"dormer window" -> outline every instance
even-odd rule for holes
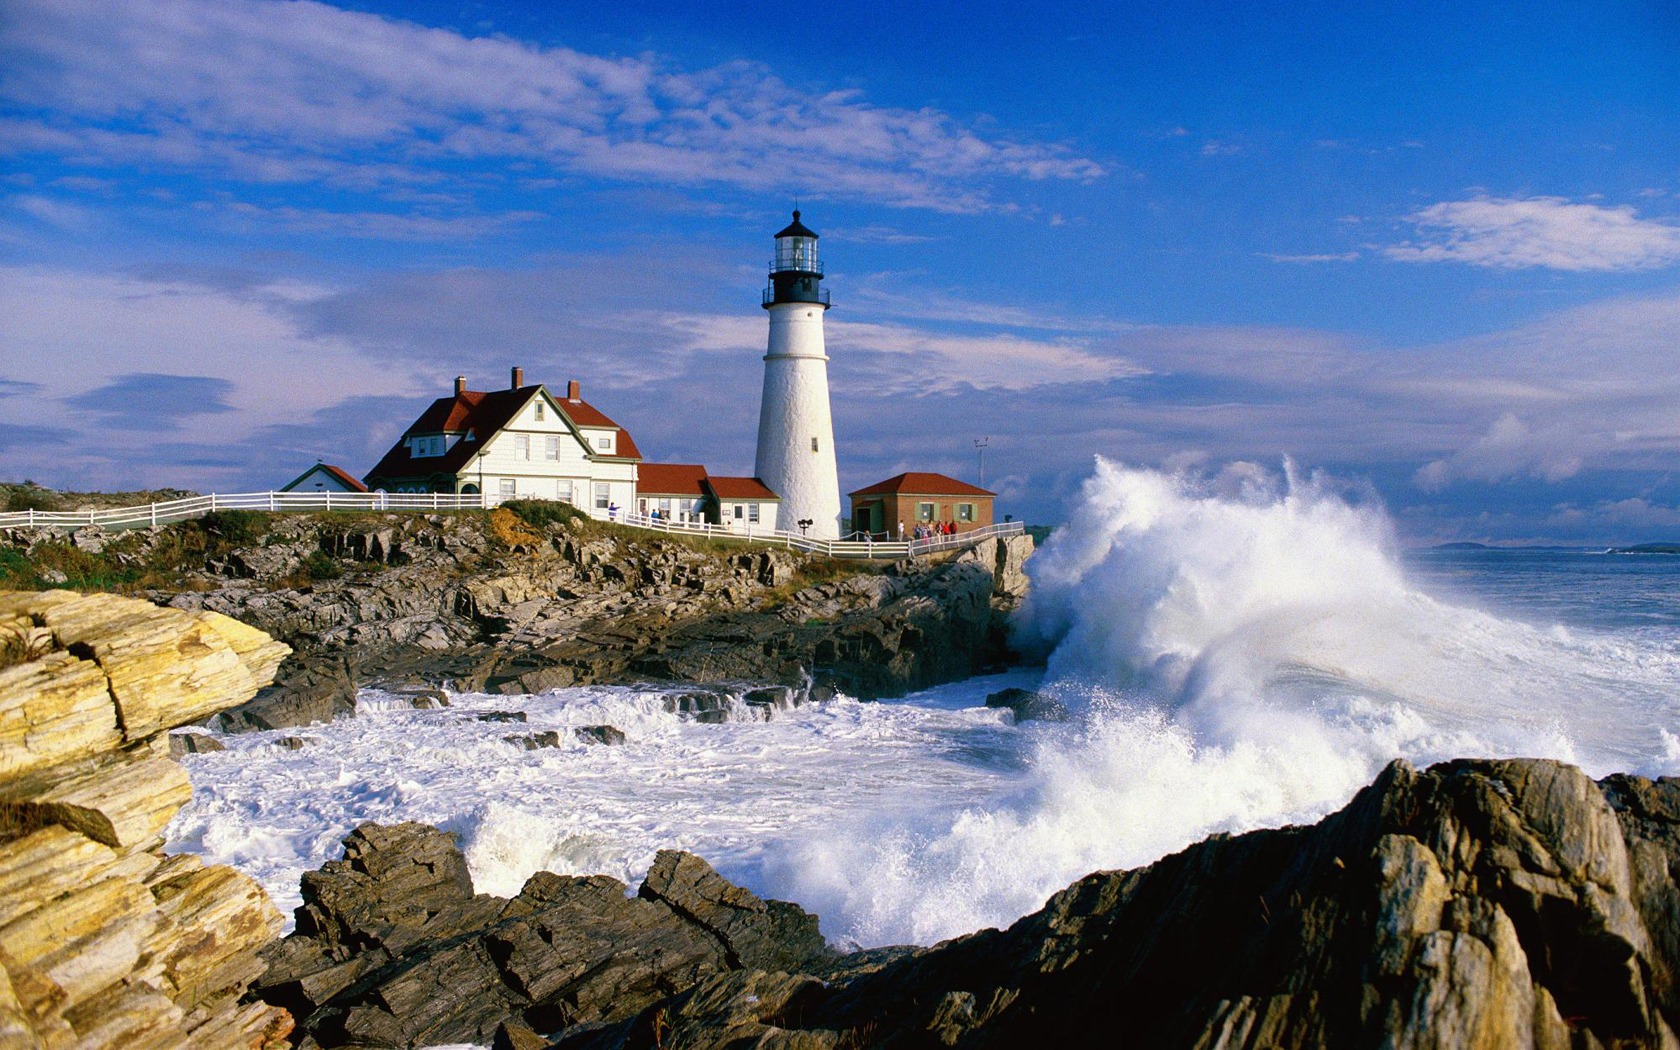
[[[411,454],[413,458],[425,458],[441,456],[446,452],[446,437],[439,435],[433,435],[410,438]]]
[[[609,434],[597,435],[595,439],[595,445],[598,451],[605,452],[611,452],[613,445],[612,436]]]

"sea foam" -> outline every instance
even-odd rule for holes
[[[1579,763],[1590,771],[1675,772],[1680,659],[1674,648],[1520,622],[1432,599],[1408,580],[1380,506],[1348,501],[1326,480],[1241,466],[1210,475],[1132,469],[1100,459],[1069,520],[1027,565],[1033,588],[1017,625],[1017,642],[1048,657],[1041,689],[1080,713],[1076,725],[1031,731],[1027,773],[1011,792],[954,814],[881,813],[788,850],[770,872],[777,889],[840,921],[836,933],[859,943],[930,942],[984,925],[1004,925],[1090,869],[1139,866],[1211,834],[1315,819],[1338,807],[1396,756],[1421,764],[1456,756],[1540,756]]]

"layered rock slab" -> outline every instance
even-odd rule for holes
[[[282,1047],[293,1024],[283,1009],[238,1000],[263,967],[257,951],[277,935],[283,920],[256,882],[228,867],[206,867],[197,857],[162,853],[162,829],[191,795],[186,776],[168,757],[167,730],[243,702],[269,681],[289,650],[262,634],[217,614],[183,612],[110,595],[0,592],[0,861],[0,1047]]]

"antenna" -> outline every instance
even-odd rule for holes
[[[973,440],[974,447],[976,448],[979,461],[979,477],[978,486],[984,488],[984,451],[989,445],[989,436]]]

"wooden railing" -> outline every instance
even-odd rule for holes
[[[151,528],[227,510],[280,512],[349,511],[437,511],[487,509],[513,497],[490,494],[281,492],[203,495],[137,507],[70,511],[28,511],[0,512],[0,529],[27,527],[97,527],[107,530]],[[914,540],[882,541],[860,534],[861,538],[842,540],[819,539],[794,532],[744,525],[739,529],[697,521],[682,522],[632,513],[611,515],[608,520],[640,529],[675,534],[703,536],[770,544],[839,558],[900,559],[967,547],[989,537],[1023,534],[1023,522],[1006,522],[955,534]]]

